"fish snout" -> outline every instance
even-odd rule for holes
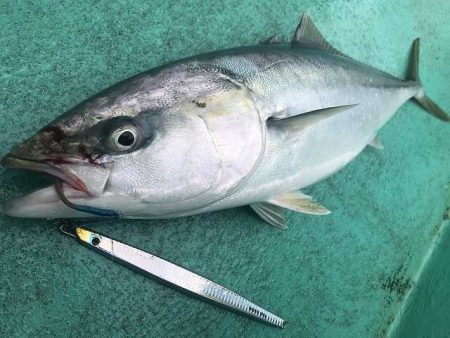
[[[64,138],[50,130],[43,129],[30,138],[15,146],[2,160],[2,165],[6,159],[12,157],[36,161],[45,161],[57,154],[62,154],[66,153]]]
[[[47,126],[28,139],[17,145],[1,160],[1,164],[6,167],[11,167],[7,164],[11,163],[11,159],[20,159],[30,161],[47,163],[53,165],[57,165],[82,162],[86,160],[86,157],[82,154],[79,140],[75,137],[66,135],[59,127],[51,126]]]

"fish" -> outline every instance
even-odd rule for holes
[[[323,37],[308,13],[303,13],[290,43],[281,43],[276,39],[269,39],[263,44],[212,52],[176,61],[134,76],[115,85],[82,102],[41,129],[35,135],[16,146],[0,162],[7,168],[27,170],[50,176],[56,183],[7,202],[3,207],[8,216],[39,218],[116,217],[136,219],[160,219],[180,217],[249,205],[262,220],[278,228],[286,228],[286,210],[315,215],[325,215],[331,213],[326,207],[301,191],[339,171],[368,146],[383,148],[377,135],[379,130],[407,100],[414,99],[426,112],[448,123],[450,117],[426,95],[419,76],[419,38],[413,42],[408,73],[405,79],[398,78],[355,60],[336,49]]]

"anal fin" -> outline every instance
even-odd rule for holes
[[[379,150],[383,150],[384,148],[384,146],[380,140],[378,136],[379,135],[376,135],[373,140],[369,143],[369,147],[370,146],[374,148]]]

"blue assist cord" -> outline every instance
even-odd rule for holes
[[[122,218],[120,211],[104,209],[83,205],[71,203],[65,196],[61,185],[61,181],[57,180],[55,184],[56,191],[62,202],[69,207],[76,210],[94,215],[103,217]]]

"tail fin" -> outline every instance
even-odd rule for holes
[[[450,122],[450,116],[445,113],[443,109],[442,109],[428,97],[425,94],[423,87],[419,92],[414,98],[426,111],[437,118],[446,122]],[[416,82],[421,85],[419,74],[419,52],[420,42],[419,38],[416,38],[413,43],[407,80]]]

